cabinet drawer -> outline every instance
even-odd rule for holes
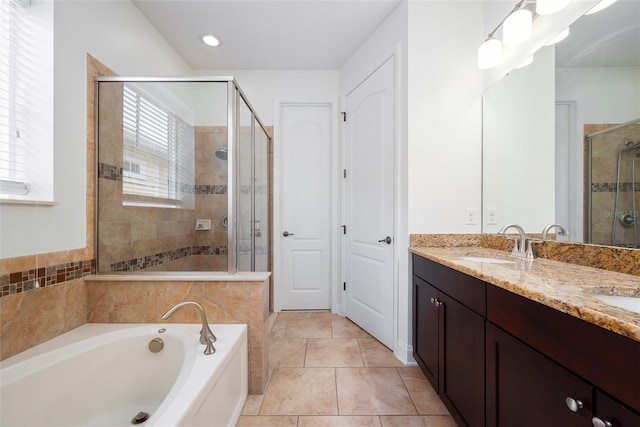
[[[414,254],[413,257],[413,274],[421,278],[451,297],[452,297],[484,317],[486,313],[486,283],[480,280],[430,260],[426,259]]]
[[[622,402],[636,410],[640,410],[640,394],[637,389],[640,382],[640,343],[518,295],[495,286],[487,286],[487,319],[598,387],[610,393]]]

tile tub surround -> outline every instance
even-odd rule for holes
[[[640,341],[640,315],[602,302],[593,296],[594,293],[607,294],[624,294],[630,296],[640,296],[640,277],[606,270],[539,258],[532,260],[519,259],[512,257],[505,251],[479,247],[411,247],[411,252],[492,284],[548,306],[636,341]],[[509,264],[499,264],[462,260],[461,256],[471,256],[509,259],[516,262]]]
[[[216,273],[215,281],[210,274],[184,273],[157,273],[93,276],[85,278],[87,289],[87,316],[89,323],[163,323],[161,316],[175,304],[185,300],[193,300],[202,304],[206,311],[207,319],[210,323],[232,324],[237,323],[247,324],[249,335],[249,394],[263,394],[267,383],[269,368],[268,346],[269,295],[269,281],[270,273],[239,273],[232,275]],[[167,323],[200,323],[200,316],[196,309],[182,308],[171,316]]]

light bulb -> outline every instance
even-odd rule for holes
[[[532,11],[525,9],[519,9],[508,16],[504,22],[503,27],[503,44],[506,46],[515,46],[529,39],[532,33]]]
[[[202,34],[200,37],[202,42],[209,46],[214,47],[221,45],[219,39],[214,36],[210,34]]]
[[[482,44],[478,50],[478,67],[481,69],[485,69],[492,68],[499,64],[501,59],[502,51],[502,43],[500,40],[493,38],[489,38]]]
[[[536,0],[536,13],[539,15],[549,15],[558,12],[569,4],[571,0]]]

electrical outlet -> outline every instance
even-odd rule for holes
[[[498,209],[489,207],[488,209],[487,207],[487,222],[486,220],[487,225],[497,225],[497,210]]]
[[[478,223],[477,220],[477,209],[475,208],[466,208],[465,213],[465,224],[470,225],[475,225]]]

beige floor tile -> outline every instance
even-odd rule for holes
[[[357,325],[348,319],[343,317],[340,317],[332,319],[332,338],[371,338],[371,336]]]
[[[338,405],[340,415],[409,415],[418,414],[400,376],[395,368],[336,368],[336,378],[338,394]]]
[[[280,338],[274,338],[272,337],[269,343],[269,365],[271,368],[284,367],[304,367],[305,357],[307,345],[307,338],[301,338],[288,339]]]
[[[236,426],[237,427],[297,427],[298,416],[241,416]]]
[[[308,317],[310,318],[294,319],[289,320],[284,337],[287,338],[332,338],[331,319],[314,318]]]
[[[304,367],[364,367],[359,345],[357,339],[309,339],[308,342]]]
[[[419,367],[413,367],[397,368],[400,375],[420,415],[451,415],[431,385],[422,372]]]
[[[298,427],[381,427],[381,423],[378,416],[301,416],[298,423]]]
[[[457,425],[451,416],[381,416],[382,427],[457,427]]]
[[[264,395],[248,395],[245,404],[243,408],[242,415],[258,415],[263,401]]]
[[[334,368],[278,368],[273,371],[259,415],[337,415],[337,403],[335,373]]]
[[[406,366],[393,355],[392,351],[376,340],[372,338],[358,338],[365,366],[366,367],[403,367]]]

